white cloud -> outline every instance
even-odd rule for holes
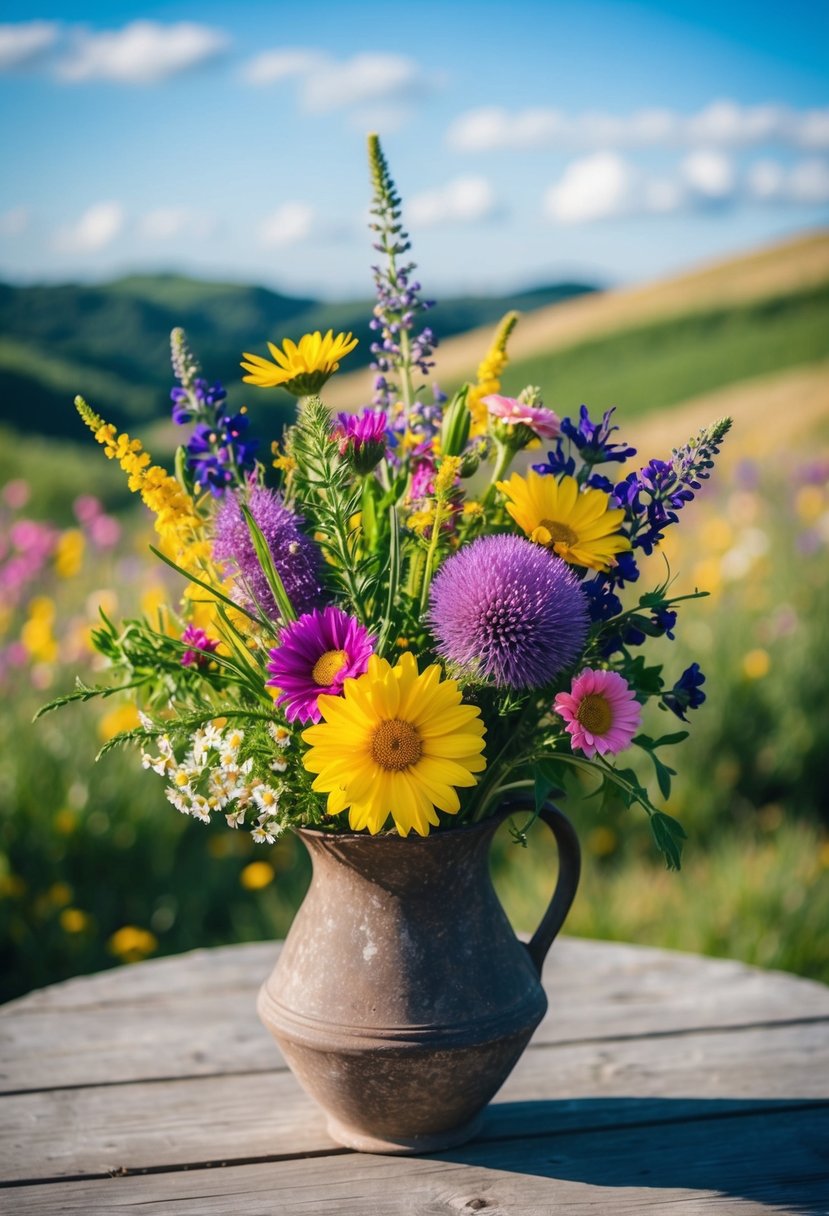
[[[314,211],[307,203],[296,201],[287,201],[262,221],[259,230],[260,243],[267,247],[281,247],[299,244],[311,235],[314,225]]]
[[[448,128],[447,141],[451,148],[463,152],[527,149],[540,150],[563,147],[587,147],[608,148],[662,146],[672,147],[695,146],[730,148],[765,144],[816,149],[829,147],[829,108],[801,111],[777,104],[748,106],[722,99],[689,116],[665,109],[642,110],[625,116],[590,112],[568,116],[554,109],[538,108],[510,111],[497,107],[478,108],[459,115]]]
[[[544,209],[549,218],[564,224],[590,222],[626,213],[632,209],[639,186],[638,174],[630,164],[614,152],[602,152],[575,161],[567,166],[560,181],[549,188],[545,196]]]
[[[739,174],[730,156],[708,148],[694,152],[685,157],[670,174],[657,176],[639,168],[615,152],[596,153],[570,162],[559,180],[547,190],[544,200],[544,211],[549,219],[562,224],[586,223],[611,218],[667,214],[749,203],[784,204],[795,206],[819,206],[829,203],[829,162],[815,158],[785,165],[770,159],[759,160]]]
[[[95,32],[80,29],[75,33],[72,47],[56,69],[60,79],[73,83],[94,80],[105,80],[128,84],[153,84],[170,78],[213,60],[226,49],[229,40],[224,32],[188,21],[165,25],[154,21],[137,20],[118,30]]]
[[[72,253],[87,253],[99,251],[113,242],[122,230],[124,225],[124,212],[120,203],[112,201],[103,201],[90,206],[73,225],[69,225],[59,230],[56,236],[56,244],[62,251]]]
[[[248,60],[242,70],[243,79],[249,84],[261,86],[271,85],[287,79],[305,76],[317,70],[322,70],[329,61],[327,56],[318,51],[299,49],[265,51]]]
[[[751,166],[746,177],[746,187],[749,197],[762,202],[814,206],[829,204],[829,163],[818,159],[808,159],[787,168],[771,160],[760,161]]]
[[[149,241],[162,241],[173,240],[183,235],[202,240],[211,235],[215,228],[215,221],[212,217],[183,208],[171,207],[162,207],[153,210],[142,216],[138,223],[138,234]]]
[[[321,51],[306,49],[276,49],[263,52],[250,59],[242,68],[242,77],[250,84],[263,86],[278,83],[287,79],[295,79],[299,85],[301,104],[306,111],[322,113],[342,108],[411,101],[433,87],[433,83],[415,60],[399,54],[380,52],[363,52],[341,62]]]
[[[22,206],[18,206],[0,214],[0,237],[11,238],[22,235],[29,226],[30,216],[28,209]]]
[[[0,71],[29,66],[53,47],[58,38],[59,28],[55,22],[37,20],[15,24],[0,24]]]
[[[694,152],[684,159],[680,167],[680,175],[692,193],[701,199],[716,202],[722,201],[733,195],[736,182],[734,169],[730,159],[720,152],[706,149]]]
[[[465,223],[479,221],[490,217],[496,213],[497,207],[492,187],[484,177],[458,177],[442,186],[413,196],[406,207],[406,219],[414,226],[421,228],[448,223]]]

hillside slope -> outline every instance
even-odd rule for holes
[[[829,281],[829,231],[820,231],[698,268],[679,276],[560,303],[523,316],[510,341],[511,362],[516,372],[523,363],[536,362],[558,352],[639,330],[655,330],[680,318],[731,313],[742,306],[799,295],[806,298]],[[443,385],[452,386],[473,375],[491,339],[491,326],[440,342],[435,376]],[[365,372],[335,377],[326,390],[327,400],[338,409],[370,398],[370,378]]]

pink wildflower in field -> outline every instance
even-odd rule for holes
[[[626,680],[616,672],[587,669],[573,680],[570,692],[562,692],[557,695],[552,709],[567,722],[566,731],[571,735],[571,747],[580,749],[588,756],[615,754],[628,748],[641,723],[641,708]]]

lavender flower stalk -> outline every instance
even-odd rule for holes
[[[415,322],[418,315],[433,307],[433,302],[420,298],[421,284],[411,277],[416,265],[412,261],[398,266],[398,259],[411,249],[410,243],[401,221],[400,200],[390,175],[377,135],[371,134],[368,141],[370,166],[374,190],[371,228],[376,234],[374,248],[386,257],[385,264],[372,267],[378,299],[370,326],[379,335],[371,348],[374,358],[372,369],[376,371],[374,405],[387,410],[401,397],[407,414],[416,404],[411,372],[416,368],[426,377],[433,365],[431,356],[438,342],[429,326],[416,330]]]

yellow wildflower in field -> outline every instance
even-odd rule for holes
[[[507,347],[508,340],[518,320],[518,312],[512,311],[506,314],[498,324],[491,346],[477,370],[477,383],[470,388],[467,399],[467,404],[472,416],[470,436],[475,437],[485,433],[488,425],[488,412],[483,403],[483,398],[491,394],[499,393],[500,385],[500,378],[509,362]]]
[[[127,925],[116,931],[109,939],[107,945],[110,952],[119,957],[122,962],[134,962],[139,961],[156,950],[158,945],[157,939],[153,933],[135,926]]]
[[[328,794],[328,813],[333,816],[348,808],[350,828],[378,833],[391,815],[400,836],[413,830],[424,837],[439,821],[436,808],[453,815],[461,808],[456,787],[474,786],[486,763],[483,754],[485,728],[478,707],[463,703],[457,681],[441,678],[441,668],[434,664],[420,674],[415,656],[405,651],[395,667],[373,654],[365,674],[344,683],[342,696],[321,695],[317,702],[324,721],[304,731],[302,737],[311,746],[302,760],[307,770],[316,774],[312,789]]]
[[[273,866],[264,861],[254,861],[244,867],[239,876],[241,885],[247,890],[259,890],[270,884],[275,879],[275,872]]]
[[[81,568],[85,549],[85,539],[83,533],[78,529],[66,529],[58,539],[54,557],[56,574],[62,578],[71,578],[78,574]]]
[[[56,662],[59,652],[58,644],[53,632],[53,627],[56,615],[56,607],[53,600],[46,596],[36,596],[30,602],[28,608],[28,617],[21,630],[20,640],[29,655],[34,661],[47,664]]]
[[[316,394],[339,366],[339,361],[359,344],[351,333],[334,335],[331,329],[324,336],[318,331],[303,336],[297,344],[286,338],[281,349],[273,343],[267,343],[273,362],[245,351],[241,365],[248,373],[242,380],[260,387],[281,387],[296,396],[304,396]]]

